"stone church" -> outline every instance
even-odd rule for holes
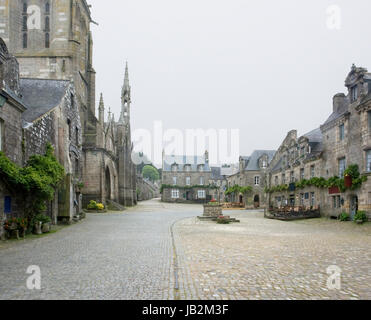
[[[0,32],[10,54],[14,55],[19,64],[19,75],[24,86],[35,85],[33,94],[37,95],[37,87],[40,82],[47,82],[49,86],[52,80],[71,88],[68,99],[78,110],[79,116],[72,119],[62,116],[59,121],[68,121],[69,133],[76,131],[76,141],[73,146],[69,145],[64,153],[71,155],[68,160],[81,168],[81,178],[71,180],[72,188],[71,203],[82,203],[84,207],[91,199],[105,203],[109,200],[128,206],[136,205],[136,168],[131,159],[132,146],[130,128],[130,107],[131,101],[128,69],[126,65],[125,78],[121,96],[122,109],[119,121],[115,121],[114,116],[110,112],[105,122],[105,108],[102,95],[96,117],[96,108],[95,71],[93,67],[93,42],[89,24],[94,23],[91,16],[90,7],[85,0],[0,0]],[[43,106],[33,105],[34,111]],[[73,124],[77,121],[78,125]]]

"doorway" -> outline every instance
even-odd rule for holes
[[[260,199],[259,195],[255,195],[254,198],[254,206],[255,208],[259,208],[260,206]]]
[[[358,197],[356,196],[351,196],[350,207],[350,212],[351,220],[353,221],[355,216],[358,211]]]
[[[105,173],[105,182],[106,194],[106,198],[107,200],[111,200],[111,180],[110,171],[108,167],[107,166]]]

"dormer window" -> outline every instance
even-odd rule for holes
[[[184,171],[189,172],[191,171],[191,166],[189,165],[185,165],[184,167]]]
[[[172,172],[177,172],[178,167],[177,166],[176,164],[173,164],[171,170],[172,168]]]
[[[204,165],[199,165],[198,168],[199,172],[203,172],[204,170]]]
[[[358,98],[358,86],[356,85],[354,86],[350,89],[351,97],[351,102],[355,102]]]

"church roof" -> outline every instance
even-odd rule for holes
[[[170,156],[165,156],[164,159],[163,171],[165,172],[167,171],[171,171],[172,165],[176,164],[180,166],[189,165],[191,166],[191,171],[197,171],[198,164],[199,165],[204,165],[204,171],[211,171],[209,164],[205,161],[205,157],[203,156],[184,156],[186,155],[179,156],[174,155]]]
[[[23,119],[27,122],[33,122],[59,105],[64,97],[67,89],[71,81],[63,80],[54,80],[32,79],[21,79],[20,84],[22,95],[22,99],[27,109],[23,114]]]

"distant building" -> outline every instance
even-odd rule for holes
[[[167,202],[172,202],[185,203],[189,202],[198,203],[204,203],[212,199],[216,187],[210,184],[212,180],[212,171],[209,165],[209,158],[207,150],[204,156],[168,156],[163,153],[162,188],[162,201]]]
[[[239,170],[238,172],[227,177],[228,188],[232,187],[236,185],[243,187],[249,186],[252,187],[252,192],[246,195],[241,193],[228,196],[230,202],[238,202],[242,204],[247,208],[263,208],[268,204],[264,190],[266,186],[266,175],[268,167],[275,153],[273,150],[255,150],[251,156],[241,156],[239,160]]]

